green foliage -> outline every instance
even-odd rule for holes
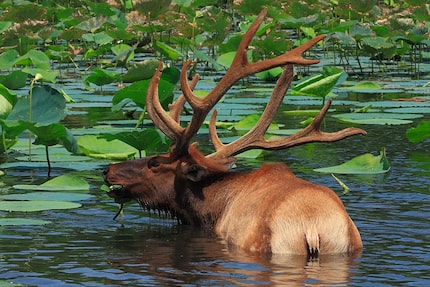
[[[81,151],[86,155],[94,158],[103,159],[107,159],[122,160],[131,159],[138,151],[131,146],[119,140],[111,140],[109,141],[99,136],[90,135],[86,135],[78,138],[78,144]]]
[[[146,92],[150,83],[150,79],[143,80],[137,81],[128,86],[127,86],[116,92],[112,100],[113,105],[122,107],[121,106],[126,104],[126,100],[131,100],[138,106],[144,109],[146,104]],[[177,83],[179,80],[179,70],[176,68],[164,68],[158,87],[158,93],[160,102],[165,104],[170,103],[173,97],[173,92]],[[152,65],[147,65],[149,66],[143,67],[143,69],[150,69]],[[151,77],[155,71],[151,69],[152,72]],[[146,72],[143,74],[148,75],[148,73]]]
[[[155,129],[151,128],[148,128],[141,131],[136,130],[125,132],[118,133],[114,134],[106,134],[101,136],[109,141],[114,140],[119,140],[133,147],[140,151],[138,152],[144,151],[147,153],[155,153],[163,151],[163,152],[167,151],[169,147],[168,144],[170,143],[164,134],[161,133]]]
[[[32,91],[32,96],[29,95],[19,98],[13,109],[7,118],[7,119],[12,121],[17,120],[27,121],[31,123],[48,124],[57,122],[63,119],[65,115],[64,110],[66,106],[64,96],[56,89],[48,85],[41,86],[36,86]]]
[[[411,69],[418,69],[424,54],[421,47],[429,43],[428,10],[423,1],[409,0],[404,3],[390,1],[390,5],[371,0],[349,1],[257,1],[245,0],[239,5],[228,2],[225,7],[215,0],[117,1],[117,7],[102,1],[79,0],[65,5],[51,1],[13,1],[0,2],[0,27],[2,52],[0,56],[0,118],[2,141],[0,152],[6,152],[23,132],[30,131],[33,144],[52,146],[59,144],[74,154],[80,150],[71,132],[60,122],[64,119],[66,104],[62,93],[48,85],[35,85],[36,81],[54,83],[65,70],[61,64],[68,63],[75,69],[82,63],[87,66],[79,74],[87,89],[93,90],[92,85],[99,87],[116,84],[125,86],[115,91],[112,101],[115,111],[133,104],[141,113],[139,123],[144,121],[146,106],[146,90],[160,59],[166,63],[158,88],[160,100],[166,109],[173,97],[179,77],[179,71],[176,67],[189,57],[197,62],[190,70],[190,75],[197,65],[205,65],[205,70],[220,70],[229,66],[244,32],[263,7],[267,7],[269,16],[257,31],[248,51],[248,59],[253,62],[276,56],[318,34],[326,33],[330,35],[324,45],[325,52],[349,70],[351,57],[358,63],[358,72],[364,74],[368,72],[361,59],[368,58],[374,74],[373,64],[377,63],[383,73],[392,66],[385,63],[400,58],[402,63],[409,62]],[[87,143],[80,144],[85,154],[98,157],[129,158],[137,152],[157,152],[167,145],[165,138],[145,127],[142,131],[134,130],[98,135],[94,141],[104,147],[121,142],[131,145],[131,150],[120,155],[114,150],[100,151],[96,148],[89,148]],[[291,93],[321,98],[328,97],[335,85],[343,81],[347,75],[341,69],[325,66],[321,74],[307,78],[296,85]],[[411,107],[411,111],[400,116],[394,110],[390,116],[385,112],[373,112],[363,108],[362,113],[345,113],[337,116],[338,120],[361,124],[407,124],[416,117],[410,113],[423,114],[426,107]],[[407,132],[412,141],[416,142],[428,137],[425,120]],[[365,82],[344,89],[362,93],[385,89]],[[276,68],[256,75],[261,79],[271,81],[279,76],[281,69]],[[256,117],[250,116],[234,126],[236,130],[247,129]],[[142,52],[154,59],[141,61],[135,55]],[[24,95],[14,94],[17,89],[25,90]],[[30,78],[30,88],[26,88]]]
[[[346,77],[346,73],[341,69],[334,67],[323,67],[323,73],[309,78],[302,81],[293,87],[292,94],[296,94],[317,97],[324,99],[331,92],[335,85],[343,81]]]
[[[339,165],[329,167],[314,169],[314,171],[325,173],[342,174],[374,174],[385,173],[390,170],[391,166],[387,158],[385,153],[385,149],[382,149],[379,155],[375,156],[369,153],[357,156],[346,162]]]
[[[411,128],[407,130],[406,134],[408,139],[413,143],[418,143],[425,140],[426,139],[430,138],[430,121],[420,121],[416,127]]]

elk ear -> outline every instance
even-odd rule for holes
[[[184,176],[189,180],[194,182],[198,182],[202,180],[206,173],[206,169],[203,167],[197,164],[186,164],[182,165],[182,171]]]

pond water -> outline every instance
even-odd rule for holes
[[[82,202],[82,207],[75,209],[12,214],[16,216],[50,220],[50,224],[39,226],[0,226],[0,287],[2,280],[28,286],[278,286],[430,286],[430,149],[428,140],[418,144],[408,142],[405,133],[408,128],[416,125],[419,119],[408,125],[392,126],[367,125],[361,127],[367,130],[368,135],[355,137],[331,144],[311,144],[284,151],[267,153],[264,160],[285,162],[300,177],[332,188],[338,193],[361,232],[364,245],[363,253],[353,257],[341,255],[324,257],[308,262],[301,256],[278,256],[268,257],[229,249],[220,239],[192,227],[178,225],[176,221],[164,215],[146,213],[135,203],[126,204],[123,217],[112,220],[119,207],[99,188],[104,183],[100,174],[109,161],[93,160],[94,167],[79,172],[91,185],[90,192],[93,197]],[[128,125],[122,113],[110,111],[111,92],[118,89],[114,86],[104,87],[105,94],[85,92],[76,82],[65,83],[64,89],[76,100],[68,108],[69,114],[64,121],[75,135],[89,133],[88,127],[113,123]],[[342,175],[338,176],[351,188],[349,194],[343,195],[340,187],[330,175],[314,172],[314,168],[335,165],[361,154],[370,152],[376,155],[384,146],[393,169],[384,175]],[[8,187],[17,184],[41,183],[47,180],[45,165],[18,164],[0,166],[4,171],[2,193],[16,192]],[[333,104],[339,111],[346,108],[349,102],[382,101],[388,95],[377,95],[344,93]],[[328,116],[325,124],[332,130],[347,127]],[[51,176],[57,176],[71,171],[54,163]],[[240,161],[244,169],[258,167],[262,160]],[[298,104],[287,98],[283,110],[301,108]],[[280,114],[278,122],[291,121],[290,117]],[[0,217],[13,216],[6,212],[0,212]],[[417,87],[424,84],[423,80],[414,82]],[[393,81],[392,85],[401,85],[400,81]],[[20,151],[12,151],[11,156],[17,155]],[[252,93],[247,93],[245,97],[252,97]]]

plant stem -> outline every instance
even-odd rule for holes
[[[29,94],[29,123],[32,123],[32,101],[33,89],[36,78],[35,78],[31,80]],[[28,147],[29,153],[28,158],[30,162],[32,159],[32,151],[31,147],[32,143],[31,144],[32,137],[32,133],[33,132],[29,131],[29,136]]]
[[[45,147],[45,151],[46,157],[48,168],[48,177],[50,177],[51,167],[49,156],[48,146],[46,145]]]

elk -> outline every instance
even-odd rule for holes
[[[266,140],[264,136],[292,81],[294,64],[307,65],[315,64],[320,61],[303,58],[302,54],[326,36],[321,35],[277,57],[250,63],[247,58],[248,46],[266,14],[265,8],[255,20],[243,37],[231,66],[225,75],[204,99],[193,95],[193,89],[199,79],[197,74],[189,85],[186,72],[193,61],[185,61],[180,76],[182,95],[169,108],[169,112],[163,109],[158,98],[158,85],[164,64],[159,64],[148,88],[146,101],[147,111],[155,126],[171,139],[172,145],[168,153],[112,164],[104,172],[104,180],[111,188],[108,195],[120,203],[134,198],[144,208],[168,212],[185,224],[191,224],[213,232],[224,240],[227,244],[247,251],[271,254],[302,254],[315,257],[321,254],[350,253],[361,250],[362,244],[359,232],[336,193],[330,189],[298,178],[283,163],[265,164],[257,170],[247,172],[229,171],[235,163],[235,155],[251,149],[278,150],[313,142],[332,142],[366,132],[357,128],[348,128],[335,132],[324,132],[319,129],[331,103],[330,99],[310,125],[295,134],[277,140]],[[280,66],[285,68],[277,81],[272,94],[257,124],[243,136],[228,144],[221,143],[216,130],[216,110],[212,113],[209,126],[210,137],[215,151],[207,156],[198,150],[198,143],[191,143],[209,113],[221,98],[238,80],[255,73]],[[184,128],[180,123],[180,115],[186,101],[191,107],[193,114],[189,124]]]

